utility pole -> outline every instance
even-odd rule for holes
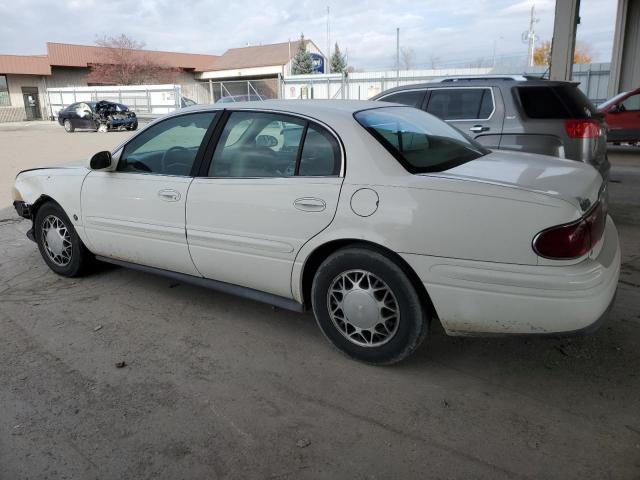
[[[534,66],[534,56],[536,37],[534,28],[534,24],[540,20],[535,17],[535,3],[531,8],[530,14],[529,29],[522,33],[522,40],[524,43],[528,43],[528,51],[527,62],[529,66]]]
[[[400,61],[400,31],[399,27],[397,27],[396,32],[396,64],[396,68],[397,86],[399,85],[399,81]]]
[[[327,55],[326,60],[325,73],[331,73],[331,57],[330,34],[330,8],[331,7],[327,6]]]

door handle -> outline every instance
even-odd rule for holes
[[[472,132],[475,133],[479,133],[490,130],[490,127],[481,125],[475,125],[468,129]]]
[[[175,202],[181,199],[181,195],[178,191],[171,189],[163,189],[158,192],[158,195],[162,200],[170,202]]]
[[[301,211],[316,212],[325,210],[326,206],[326,202],[321,199],[310,197],[302,197],[304,198],[299,198],[294,201],[294,207]]]

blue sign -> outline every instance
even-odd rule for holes
[[[319,54],[315,53],[310,53],[313,63],[313,73],[316,74],[321,74],[325,73],[325,67],[324,69],[325,60],[323,56]]]

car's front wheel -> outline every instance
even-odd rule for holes
[[[38,209],[34,222],[34,233],[41,255],[49,267],[56,273],[63,276],[74,277],[83,273],[92,262],[93,257],[78,236],[73,225],[61,207],[55,203],[49,201]]]
[[[137,130],[138,126],[138,122],[136,121],[129,125],[127,125],[126,129],[132,131],[133,131]]]
[[[75,128],[69,119],[65,119],[63,123],[64,128],[66,132],[70,133],[74,132]]]
[[[337,251],[326,259],[318,268],[312,286],[312,296],[313,310],[318,324],[325,336],[340,350],[355,359],[374,364],[393,364],[409,356],[425,338],[428,328],[428,317],[416,289],[403,269],[393,260],[380,251],[365,247],[351,247]]]

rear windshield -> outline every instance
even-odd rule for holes
[[[406,107],[383,107],[358,112],[354,114],[355,119],[368,131],[411,173],[418,173],[443,171],[475,159],[489,152],[486,149],[443,121],[418,109]]]
[[[557,85],[553,86],[521,86],[516,88],[522,107],[526,116],[535,119],[561,119],[590,118],[596,114],[596,108],[586,96],[575,85]]]

